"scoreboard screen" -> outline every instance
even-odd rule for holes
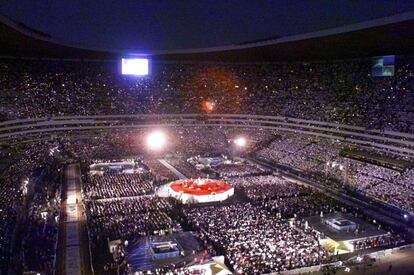
[[[122,58],[121,63],[121,71],[122,75],[128,75],[145,76],[149,74],[149,60],[145,58]]]
[[[372,71],[372,75],[375,77],[387,77],[394,76],[395,68],[395,55],[387,55],[389,56],[385,56],[375,57],[373,58]]]

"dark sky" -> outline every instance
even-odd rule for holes
[[[252,40],[319,30],[408,11],[414,10],[414,1],[410,0],[279,0],[212,0],[208,1],[200,0],[123,0],[5,0],[0,2],[0,13],[10,18],[24,23],[29,26],[42,31],[63,42],[91,47],[114,49],[157,50],[199,47],[219,46]]]

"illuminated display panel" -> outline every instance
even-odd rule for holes
[[[387,56],[374,57],[373,59],[372,70],[372,75],[375,77],[387,77],[394,76],[395,70],[395,56],[393,55],[389,55]]]

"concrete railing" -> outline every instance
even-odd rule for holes
[[[282,131],[333,139],[381,149],[389,150],[401,155],[414,155],[414,134],[366,129],[362,127],[318,121],[274,116],[245,115],[241,114],[176,114],[144,115],[107,115],[85,116],[69,116],[13,120],[0,123],[0,141],[21,140],[64,133],[89,132],[103,130],[130,130],[143,128],[160,127],[172,128],[181,127],[228,127],[265,129],[269,130]]]

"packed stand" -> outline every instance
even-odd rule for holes
[[[151,173],[145,172],[143,173],[135,173],[131,174],[117,173],[105,173],[102,175],[97,174],[93,175],[88,175],[83,185],[84,186],[83,190],[86,198],[91,199],[118,198],[144,195],[152,193],[154,189],[153,186],[154,177]]]
[[[61,170],[57,164],[62,157],[57,143],[52,141],[40,141],[20,146],[13,152],[18,156],[1,172],[2,186],[0,193],[0,259],[0,273],[5,274],[11,272],[21,273],[26,271],[45,272],[50,272],[53,268],[56,250],[58,209],[60,204],[60,185],[59,176]]]
[[[106,240],[115,240],[119,239],[126,240],[153,234],[164,234],[177,229],[177,224],[170,218],[168,214],[172,209],[172,205],[164,199],[152,197],[137,197],[129,199],[114,199],[106,201],[91,201],[86,204],[87,208],[88,223],[91,237],[93,241]]]
[[[318,233],[310,228],[306,228],[299,220],[290,225],[287,220],[277,217],[267,210],[249,203],[244,204],[236,204],[225,206],[196,207],[184,209],[184,214],[193,226],[205,232],[212,243],[224,249],[226,255],[237,274],[260,274],[274,272],[279,272],[291,269],[320,264],[328,259],[328,253],[318,244]]]
[[[18,118],[72,115],[90,115],[212,112],[223,113],[241,113],[271,115],[317,120],[364,126],[368,128],[387,129],[396,131],[413,132],[414,111],[414,97],[411,93],[414,77],[411,58],[397,59],[395,77],[374,78],[371,74],[371,60],[349,60],[319,63],[243,64],[154,64],[151,76],[139,79],[120,76],[115,63],[19,60],[4,60],[0,61],[1,113],[2,121]]]
[[[236,187],[240,187],[244,189],[245,192],[248,197],[253,200],[260,200],[277,199],[287,197],[294,197],[306,195],[310,193],[310,189],[301,185],[296,184],[281,177],[272,175],[266,176],[254,176],[238,178],[231,179],[231,183]]]
[[[218,173],[220,177],[227,178],[236,178],[266,174],[270,173],[269,171],[256,165],[247,162],[233,163],[224,163],[210,168],[212,171]]]
[[[256,154],[257,158],[268,160],[284,167],[305,173],[309,177],[323,182],[327,181],[335,187],[355,190],[370,197],[395,206],[406,211],[414,212],[414,191],[413,187],[414,177],[414,169],[408,168],[403,171],[399,171],[389,168],[349,158],[342,157],[340,153],[344,146],[341,142],[297,136],[288,135],[280,136],[266,147],[259,150]]]

